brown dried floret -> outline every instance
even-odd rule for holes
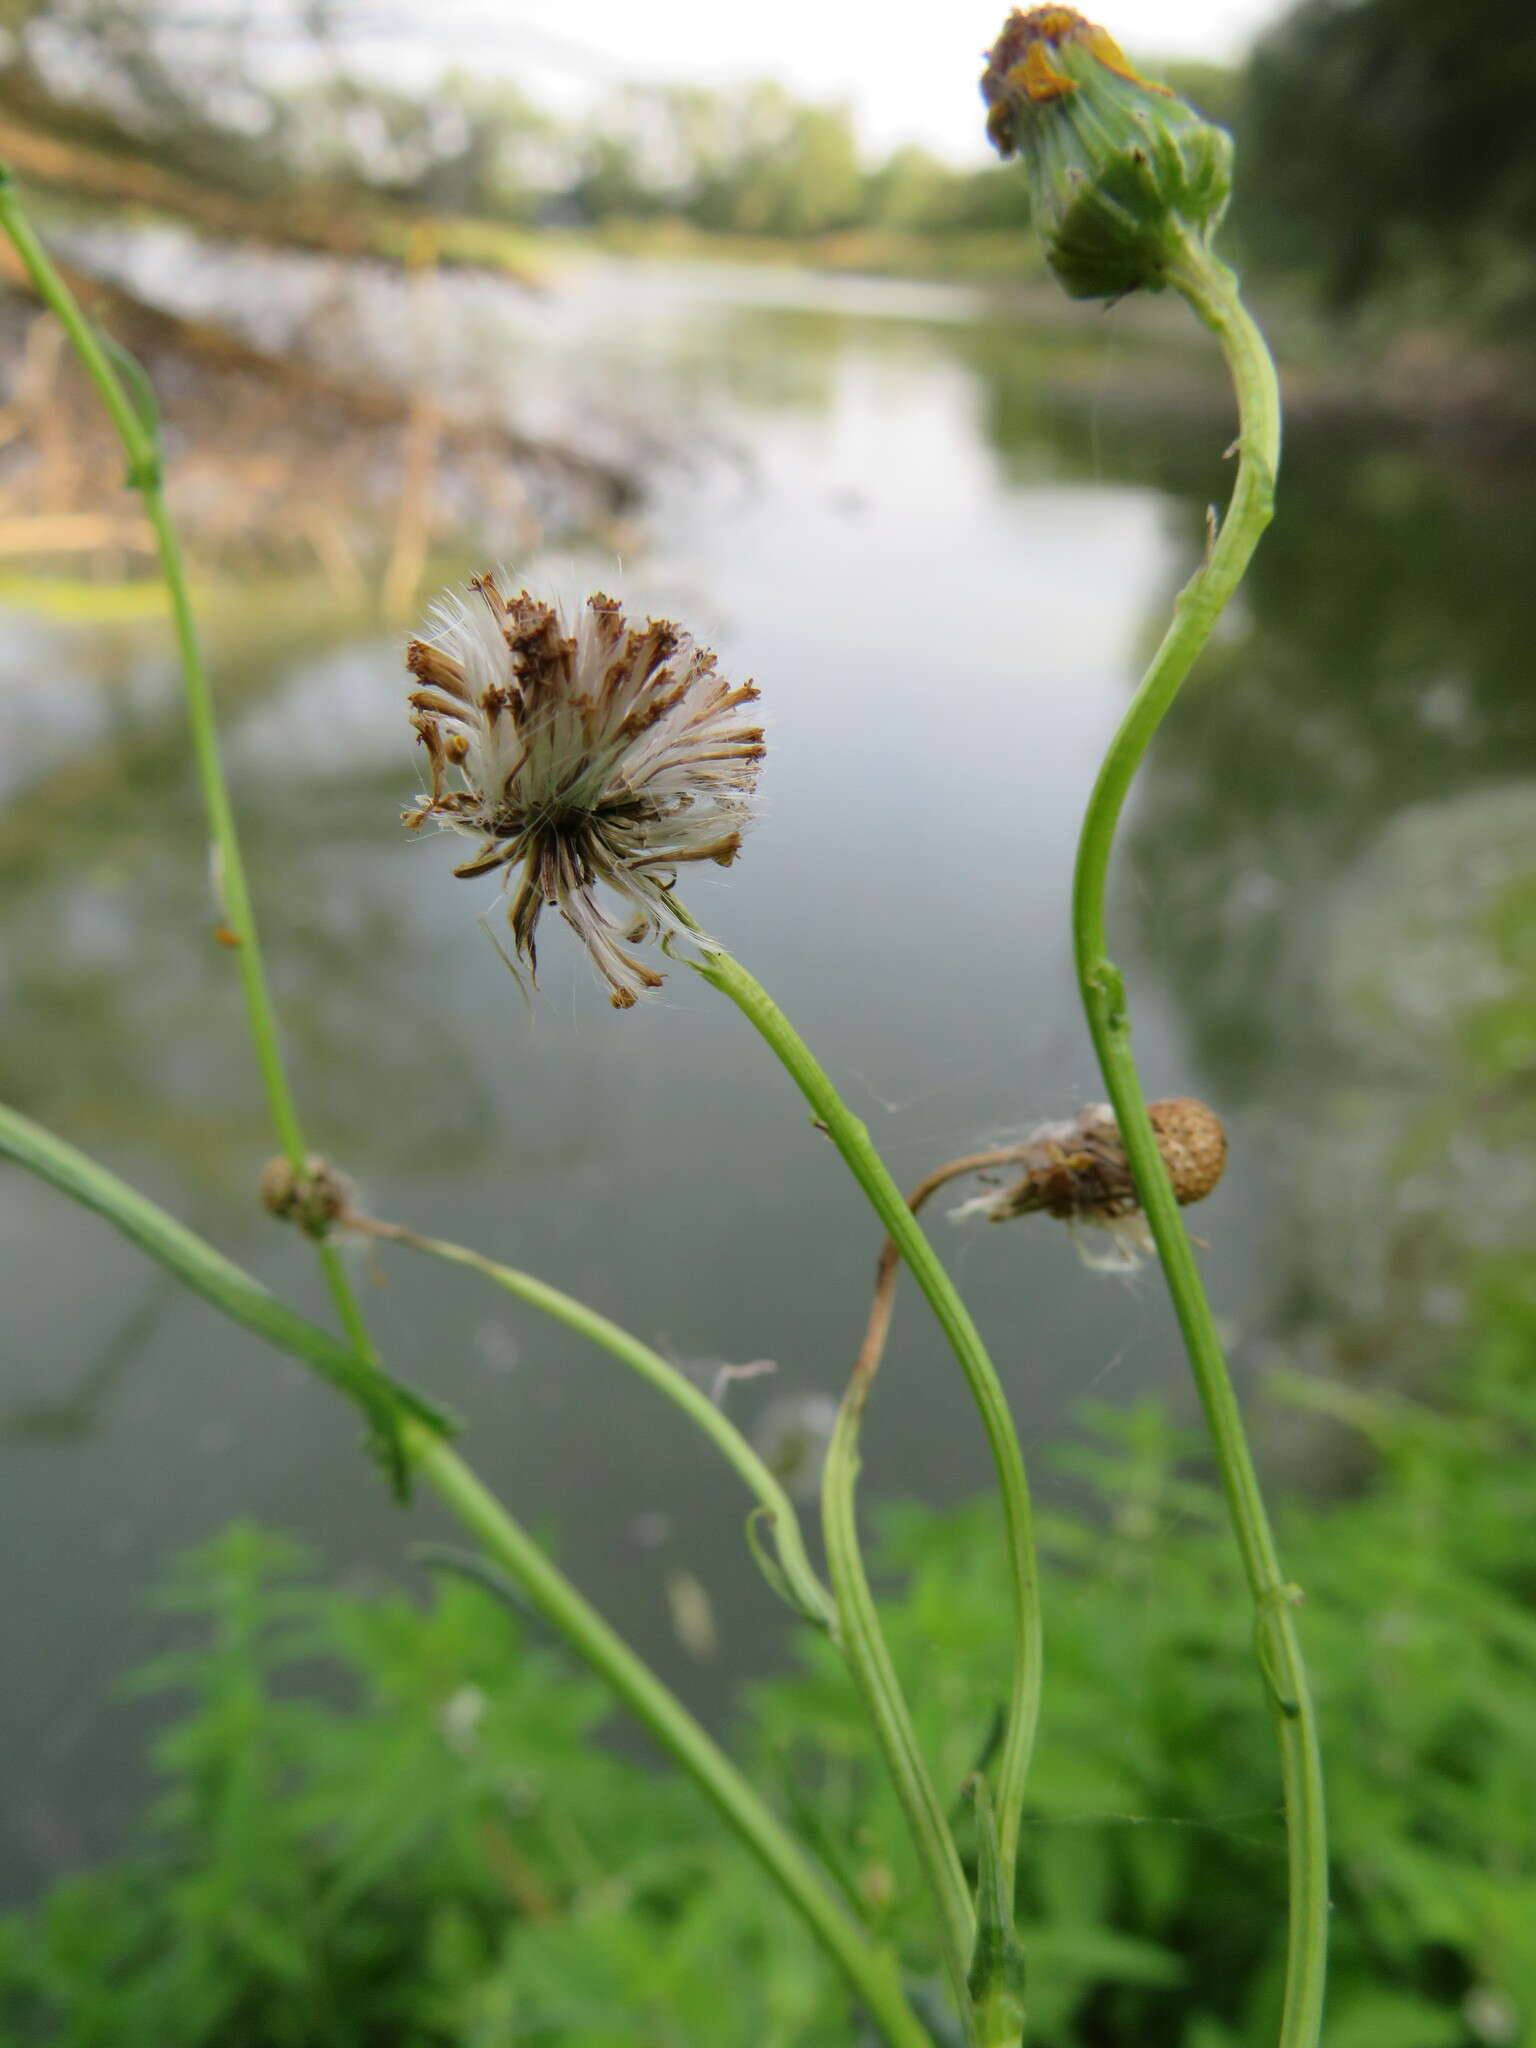
[[[616,601],[599,593],[589,598],[569,634],[555,607],[524,592],[507,600],[489,575],[471,582],[471,603],[449,601],[436,609],[438,633],[408,649],[412,722],[426,754],[430,785],[404,817],[413,829],[430,818],[480,839],[477,853],[454,872],[465,879],[505,870],[514,952],[537,973],[537,929],[544,908],[554,906],[583,942],[618,1008],[628,1008],[663,979],[630,949],[647,937],[692,930],[671,896],[677,867],[702,860],[729,866],[739,849],[764,745],[762,729],[744,709],[758,697],[751,683],[733,687],[716,673],[716,658],[670,620],[628,626]],[[617,922],[603,906],[598,889],[617,900],[623,914]]]

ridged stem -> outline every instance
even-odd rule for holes
[[[941,1912],[941,1946],[958,2005],[974,2048],[996,2048],[983,2031],[990,2021],[971,1996],[977,1925],[948,1821],[923,1760],[880,1626],[858,1539],[855,1496],[860,1467],[858,1443],[864,1410],[884,1353],[901,1262],[896,1242],[887,1234],[877,1264],[877,1279],[866,1332],[839,1410],[824,1469],[822,1491],[823,1529],[845,1650],[884,1749],[911,1833]],[[956,1178],[1017,1158],[1017,1147],[952,1160],[925,1178],[905,1199],[914,1218],[931,1197]]]
[[[1293,1613],[1298,1591],[1285,1581],[1241,1416],[1200,1275],[1150,1119],[1134,1059],[1122,977],[1108,956],[1104,898],[1116,827],[1129,788],[1157,728],[1239,582],[1271,515],[1280,444],[1280,405],[1275,370],[1262,337],[1240,301],[1235,277],[1203,246],[1191,242],[1169,279],[1222,344],[1239,405],[1238,473],[1227,514],[1202,566],[1176,599],[1175,615],[1104,759],[1083,824],[1074,882],[1073,926],[1076,963],[1089,1029],[1184,1340],[1213,1443],[1225,1497],[1254,1605],[1256,1650],[1279,1736],[1288,1838],[1289,1937],[1280,2048],[1316,2048],[1322,2021],[1328,1926],[1326,1823],[1317,1724]]]
[[[823,1470],[822,1491],[823,1534],[837,1610],[839,1642],[874,1729],[938,1915],[937,1928],[940,1951],[968,2043],[976,2046],[968,1976],[974,1943],[975,1919],[965,1875],[945,1812],[924,1759],[882,1628],[864,1565],[857,1527],[856,1488],[860,1465],[858,1437],[870,1379],[856,1372],[841,1402]]]
[[[789,1020],[747,970],[710,940],[699,939],[704,952],[697,971],[732,1001],[771,1047],[820,1121],[914,1276],[965,1374],[993,1455],[1003,1509],[1012,1597],[1012,1671],[995,1791],[1002,1867],[1007,1885],[1012,1886],[1026,1779],[1039,1716],[1042,1647],[1039,1585],[1030,1496],[1016,1431],[998,1375],[966,1306],[859,1119],[854,1116]],[[861,1676],[862,1685],[885,1685],[881,1671],[871,1666]],[[889,1700],[885,1720],[897,1726],[897,1701]],[[946,1919],[958,1928],[959,1912],[947,1903]],[[930,1876],[942,1881],[936,1863]]]

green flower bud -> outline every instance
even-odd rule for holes
[[[1140,78],[1108,33],[1065,6],[1014,10],[990,54],[980,87],[989,109],[986,131],[1003,157],[1017,155],[1030,181],[1035,219],[1046,243],[1048,260],[1069,296],[1116,299],[1137,288],[1162,289],[1169,267],[1189,240],[1209,241],[1230,196],[1232,143],[1226,131],[1206,121],[1165,87]]]

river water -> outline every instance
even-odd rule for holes
[[[955,289],[599,263],[573,267],[539,300],[482,279],[453,285],[440,309],[441,372],[497,387],[519,419],[646,462],[647,503],[625,530],[513,564],[680,618],[762,691],[770,739],[760,820],[737,867],[690,882],[689,905],[788,1009],[903,1180],[1099,1096],[1070,974],[1066,906],[1075,832],[1096,763],[1202,540],[1231,424],[1199,338],[1156,350],[1094,312],[1039,333]],[[1370,1376],[1425,1370],[1462,1341],[1468,1259],[1528,1236],[1536,1201],[1488,1095],[1536,1062],[1536,972],[1521,907],[1536,868],[1531,491],[1405,439],[1299,425],[1280,509],[1249,586],[1169,724],[1129,811],[1112,917],[1149,1092],[1203,1095],[1229,1119],[1232,1167],[1194,1227],[1245,1399],[1273,1362]],[[210,610],[230,769],[297,1088],[316,1141],[355,1176],[371,1209],[512,1260],[580,1294],[713,1382],[722,1365],[774,1364],[725,1396],[751,1428],[815,1413],[838,1389],[861,1329],[877,1236],[834,1154],[736,1013],[678,966],[652,1006],[616,1015],[561,932],[550,932],[541,993],[525,999],[478,921],[495,889],[452,880],[453,846],[400,831],[415,772],[402,712],[401,636],[307,603]],[[154,1710],[113,1696],[113,1682],[166,1638],[144,1595],[171,1553],[245,1514],[300,1532],[356,1583],[413,1573],[408,1546],[442,1527],[432,1508],[393,1509],[330,1394],[169,1286],[99,1222],[13,1173],[0,1177],[7,1657],[0,1868],[12,1896],[112,1849],[145,1792],[138,1759]],[[7,1098],[121,1171],[289,1298],[325,1315],[306,1250],[258,1212],[251,1189],[269,1145],[228,953],[211,943],[206,854],[163,631],[156,618],[76,618],[11,599],[0,676],[0,902]],[[606,1358],[466,1278],[399,1255],[356,1263],[389,1358],[465,1416],[470,1458],[695,1706],[718,1718],[735,1683],[783,1654],[779,1613],[744,1554],[741,1493],[676,1416]],[[1081,1403],[1189,1398],[1156,1275],[1095,1272],[1057,1224],[959,1225],[932,1225],[990,1341],[1044,1489]],[[956,1371],[918,1302],[905,1297],[866,1437],[866,1497],[962,1498],[987,1484],[986,1450]]]

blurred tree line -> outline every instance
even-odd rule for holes
[[[212,189],[270,202],[317,191],[357,210],[381,203],[528,227],[677,219],[705,232],[797,238],[868,229],[936,238],[1020,227],[1025,216],[1022,182],[1004,166],[958,167],[915,145],[871,163],[862,155],[848,106],[805,103],[780,86],[619,85],[576,116],[557,116],[484,67],[451,72],[426,96],[359,76],[346,35],[343,0],[293,0],[290,14],[264,0],[230,0],[213,15],[191,14],[172,0],[0,0],[0,129],[21,121],[60,140],[152,163]],[[1258,44],[1244,72],[1191,64],[1159,67],[1174,85],[1238,132],[1242,170],[1236,226],[1247,263],[1296,277],[1336,311],[1405,284],[1429,305],[1508,320],[1529,301],[1536,208],[1536,156],[1526,144],[1526,111],[1536,93],[1536,13],[1517,0],[1300,0]]]
[[[1241,126],[1249,190],[1246,215],[1257,254],[1312,276],[1335,308],[1354,307],[1371,291],[1420,283],[1439,304],[1468,306],[1483,317],[1530,311],[1536,226],[1536,152],[1531,148],[1530,109],[1536,98],[1536,15],[1524,0],[1463,0],[1452,8],[1431,0],[1302,0],[1256,48],[1243,83]]]
[[[317,186],[357,205],[375,199],[519,225],[590,225],[612,220],[682,219],[705,231],[795,238],[872,225],[928,232],[1021,223],[1025,213],[1017,182],[989,170],[960,170],[920,147],[905,146],[874,166],[863,161],[848,106],[808,104],[770,81],[717,90],[687,85],[621,85],[576,117],[561,117],[536,104],[512,80],[471,69],[450,70],[426,96],[362,78],[351,65],[336,0],[315,0],[289,27],[304,45],[301,80],[291,64],[263,63],[273,12],[254,0],[221,11],[218,34],[189,32],[187,13],[169,0],[0,0],[0,114],[84,148],[107,150],[246,197],[273,199]]]

